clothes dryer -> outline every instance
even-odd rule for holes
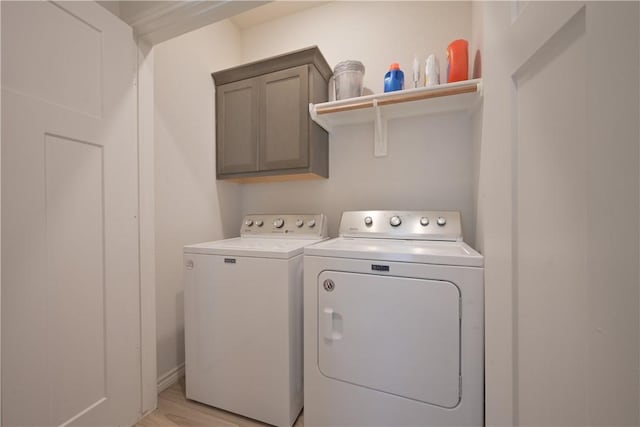
[[[304,322],[305,426],[479,426],[483,424],[484,391],[483,336],[483,257],[462,240],[461,219],[459,212],[438,212],[365,211],[344,213],[340,225],[340,237],[305,248],[304,265]]]
[[[244,218],[240,238],[184,246],[186,387],[187,398],[277,426],[290,427],[295,421],[303,405],[302,356],[302,325],[303,247],[327,238],[327,227],[324,215],[249,215]]]

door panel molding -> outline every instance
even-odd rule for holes
[[[103,112],[103,103],[102,68],[104,55],[103,48],[103,34],[98,28],[78,16],[67,3],[42,2],[41,4],[9,2],[3,6],[14,18],[5,22],[5,30],[22,41],[18,44],[7,43],[3,53],[6,62],[14,64],[10,67],[6,67],[3,83],[3,88],[34,97],[44,101],[99,118]],[[60,27],[65,28],[65,32],[58,31]],[[26,15],[30,19],[19,19]],[[25,50],[32,54],[25,55]],[[69,63],[75,64],[70,68]]]
[[[49,340],[48,369],[56,386],[57,392],[52,397],[54,423],[60,425],[79,416],[107,399],[107,339],[105,256],[104,173],[103,169],[104,153],[101,145],[45,133],[45,212],[47,253],[46,260],[49,283],[47,290],[48,307],[47,322],[51,328],[66,333],[65,345],[54,345],[58,340]],[[73,294],[73,300],[59,296]]]
[[[507,30],[506,41],[509,45],[509,63],[508,67],[512,70],[518,70],[539,50],[545,45],[576,15],[585,7],[585,2],[581,1],[557,2],[546,2],[530,1]],[[553,13],[549,13],[550,8],[553,8]]]

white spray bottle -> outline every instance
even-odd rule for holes
[[[425,75],[425,87],[434,86],[440,84],[439,71],[440,68],[438,59],[434,54],[430,54],[426,60]]]

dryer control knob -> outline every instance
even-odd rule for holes
[[[263,226],[264,222],[261,220],[256,220],[255,223],[256,226],[261,227]]]
[[[316,223],[316,220],[314,219],[312,219],[307,222],[308,227],[312,228],[315,227]]]
[[[284,225],[284,221],[282,218],[278,218],[273,221],[273,226],[277,228],[282,228]]]
[[[429,218],[427,217],[421,217],[420,219],[420,223],[422,226],[426,226],[429,225]]]
[[[396,215],[397,216],[392,216],[390,219],[390,225],[394,227],[395,227],[399,226],[402,222],[400,217]]]
[[[302,219],[300,219],[296,220],[296,223],[295,223],[298,228],[299,226],[299,228],[303,226],[304,222]]]
[[[364,218],[364,222],[366,226],[371,226],[373,223],[373,219],[369,216],[367,216]]]
[[[446,223],[446,218],[442,217],[438,217],[437,220],[437,224],[440,226],[444,226]]]
[[[248,226],[252,226],[253,224],[253,220],[249,219],[248,218],[245,222],[245,225]]]

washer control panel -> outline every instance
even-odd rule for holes
[[[462,241],[461,213],[454,211],[345,211],[341,218],[339,236],[350,237],[387,238],[393,239]]]
[[[299,238],[319,238],[327,236],[327,222],[326,217],[322,214],[250,214],[244,217],[240,233],[243,236],[256,236],[267,237],[271,236]]]

